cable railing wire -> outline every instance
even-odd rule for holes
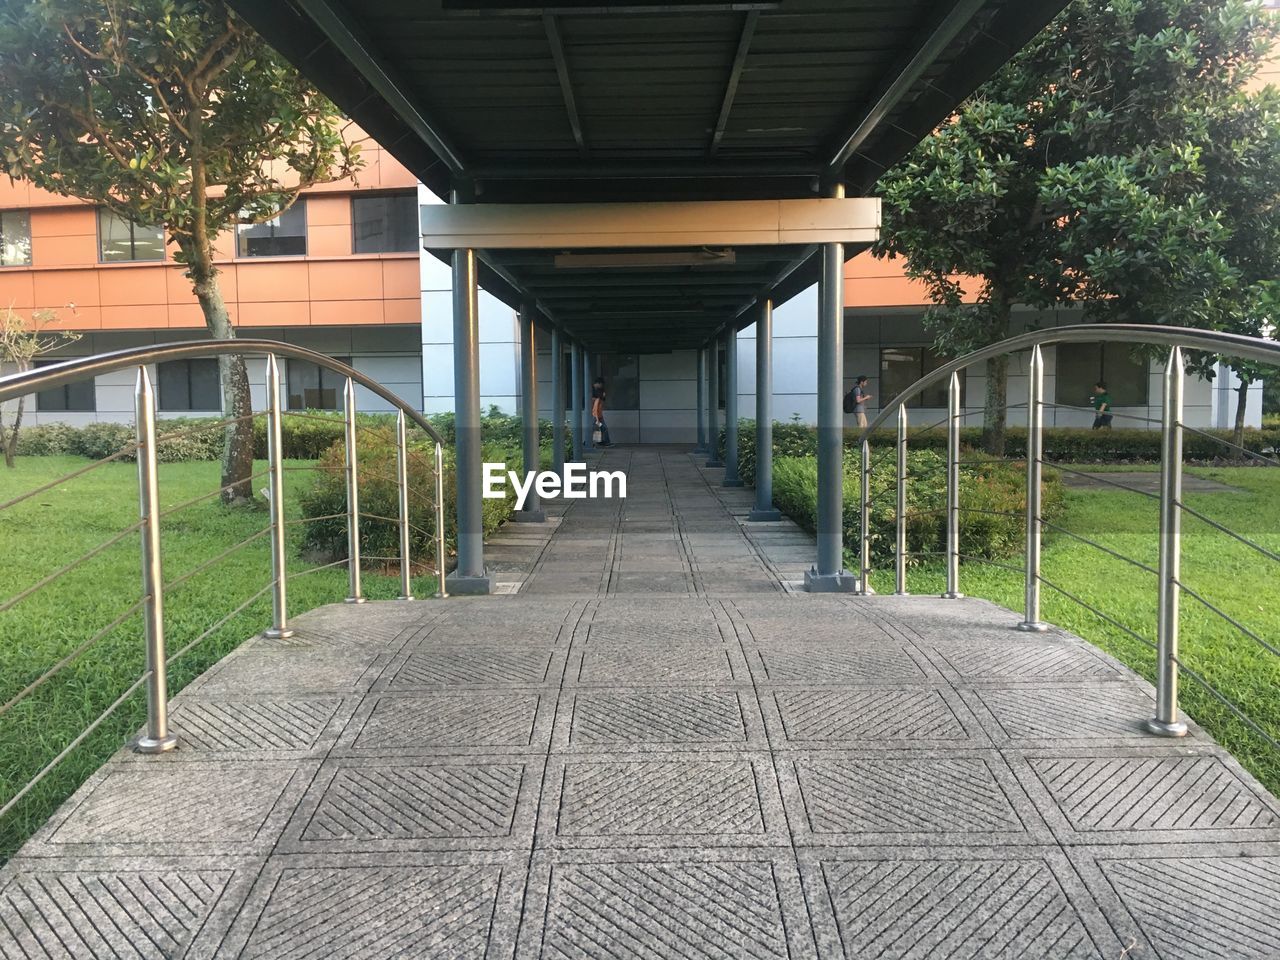
[[[1123,490],[1127,492],[1139,494],[1150,499],[1159,500],[1159,495],[1139,488],[1129,486],[1113,480],[1100,473],[1091,473],[1068,467],[1060,463],[1042,459],[1042,464],[1064,472],[1078,476]]]
[[[1220,523],[1211,519],[1202,513],[1190,507],[1183,502],[1178,502],[1179,508],[1204,523],[1250,547],[1269,559],[1280,562],[1280,555],[1231,530]]]
[[[287,580],[291,580],[338,566],[347,564],[348,560],[345,557],[328,563],[314,566],[301,571],[290,572],[286,577]]]
[[[1040,524],[1108,554],[1131,565],[1154,575],[1158,575],[1157,569],[1132,558],[1126,556],[1102,544],[1074,532],[1063,526],[1041,518]]]
[[[141,521],[126,528],[106,541],[91,549],[42,579],[0,603],[0,613],[5,613],[24,599],[93,558],[142,528],[143,524]]]
[[[1193,680],[1210,695],[1224,706],[1262,738],[1276,751],[1280,753],[1280,743],[1254,720],[1246,715],[1237,705],[1232,702],[1197,672],[1189,667],[1179,658],[1175,657],[1174,660],[1179,670]]]
[[[993,560],[975,555],[960,553],[959,558],[966,561],[979,563],[993,567],[1021,574],[1024,571],[1022,567]]]
[[[159,517],[163,519],[179,511],[209,500],[222,494],[248,483],[252,483],[269,475],[269,471],[261,471],[253,474],[246,478],[227,484],[209,492],[167,508],[160,512]]]
[[[164,584],[163,589],[166,593],[176,588],[184,585],[200,574],[207,571],[221,561],[270,533],[270,526],[261,529],[183,574]]]
[[[0,512],[41,493],[49,490],[86,474],[104,465],[135,453],[138,449],[138,443],[133,443],[127,445],[114,453],[92,462],[85,466],[41,485],[32,490],[11,499],[0,504]]]
[[[273,583],[269,582],[230,612],[218,620],[204,631],[177,651],[166,658],[166,667],[171,664],[224,626],[272,589]]]
[[[1122,419],[1151,424],[1161,425],[1162,421],[1158,418],[1145,417],[1140,415],[1115,412],[1109,410],[1108,413],[1116,419]],[[1096,414],[1096,410],[1092,407],[1046,401],[1042,404],[1047,408],[1063,409]]]
[[[1222,610],[1202,595],[1181,581],[1177,581],[1181,591],[1189,595],[1209,610],[1276,656],[1280,657],[1280,649],[1241,623],[1236,619]]]
[[[1280,467],[1280,461],[1250,450],[1223,437],[1212,434],[1206,431],[1189,425],[1185,423],[1179,423],[1180,427],[1185,431],[1220,443],[1227,447],[1270,466]]]
[[[1108,614],[1055,583],[1042,576],[1038,576],[1037,580],[1121,631],[1145,646],[1153,650],[1157,649],[1157,644],[1147,638],[1142,636],[1129,627]]]

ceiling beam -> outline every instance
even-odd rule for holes
[[[904,61],[846,134],[842,136],[831,153],[826,166],[826,175],[830,178],[839,178],[849,160],[872,135],[925,72],[967,26],[977,13],[988,5],[987,0],[960,0],[952,5],[940,4],[935,6],[949,7],[945,13],[923,37],[913,51]]]
[[[556,17],[549,13],[543,16],[544,29],[555,65],[563,100],[574,139],[583,155],[587,155],[588,151],[573,88],[562,38]]]
[[[730,115],[745,62],[760,15],[758,11],[750,11],[745,14],[744,20],[737,47],[727,80],[721,107],[713,133],[708,153],[714,155],[718,149]]]
[[[429,146],[454,174],[463,172],[466,166],[462,154],[450,143],[448,139],[420,110],[383,65],[381,59],[348,19],[337,11],[328,0],[296,0],[298,6],[307,14],[333,46],[340,51],[411,130]]]

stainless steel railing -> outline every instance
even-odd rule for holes
[[[411,420],[434,447],[434,498],[419,502],[434,511],[436,597],[445,597],[444,441],[432,424],[410,404],[364,374],[321,353],[261,338],[159,345],[70,360],[0,379],[0,402],[115,371],[135,368],[135,440],[116,452],[0,504],[0,512],[109,463],[134,455],[138,464],[139,521],[1,602],[1,615],[137,531],[141,550],[139,599],[0,706],[2,717],[131,617],[141,612],[146,669],[112,704],[0,806],[0,817],[7,813],[140,688],[146,688],[147,714],[145,729],[132,747],[140,753],[171,751],[178,743],[168,724],[168,667],[270,591],[272,602],[271,624],[263,631],[268,638],[289,638],[288,583],[295,577],[346,564],[348,577],[347,602],[362,603],[360,520],[376,518],[360,511],[356,395],[357,383],[394,406],[398,517],[376,517],[397,524],[400,600],[412,600],[412,532],[426,533],[410,521],[409,450],[407,427]],[[148,365],[160,362],[229,354],[266,354],[267,526],[167,583],[159,540],[163,517],[219,495],[219,489],[167,509],[161,508],[158,443],[193,432],[223,429],[239,417],[161,435],[156,432],[156,400]],[[345,377],[343,424],[346,496],[344,517],[348,526],[348,557],[291,573],[287,568],[289,526],[325,518],[285,519],[285,477],[279,356],[306,361]],[[166,649],[165,595],[267,534],[270,538],[270,580],[250,597],[174,653]]]
[[[1091,323],[1025,333],[953,360],[910,385],[884,407],[861,433],[860,534],[856,550],[861,590],[868,593],[872,569],[870,539],[871,476],[875,466],[870,440],[874,431],[896,419],[894,577],[895,593],[907,593],[908,457],[908,402],[923,391],[945,381],[948,385],[948,415],[933,427],[946,425],[946,529],[943,556],[946,582],[942,597],[960,597],[961,527],[960,432],[965,413],[961,408],[960,371],[995,357],[1029,351],[1024,565],[1024,611],[1018,629],[1037,633],[1048,628],[1041,615],[1041,587],[1045,585],[1156,651],[1156,701],[1155,715],[1146,719],[1146,729],[1154,734],[1177,737],[1187,732],[1177,713],[1179,676],[1188,675],[1278,752],[1280,743],[1204,677],[1187,666],[1179,655],[1181,597],[1185,593],[1268,652],[1280,657],[1280,649],[1181,581],[1182,516],[1189,513],[1273,561],[1280,562],[1279,554],[1204,516],[1183,502],[1183,437],[1186,431],[1220,440],[1184,423],[1185,350],[1190,349],[1280,366],[1280,342],[1226,333],[1161,326]],[[1044,375],[1043,346],[1075,342],[1117,342],[1168,345],[1161,418],[1133,418],[1158,423],[1162,433],[1159,494],[1153,494],[1113,481],[1103,481],[1159,501],[1158,562],[1154,568],[1050,522],[1042,514],[1043,467],[1072,470],[1044,459]],[[1060,585],[1046,580],[1041,571],[1041,539],[1044,528],[1052,528],[1157,576],[1155,643]],[[1221,440],[1226,448],[1269,466],[1280,466],[1280,460]],[[1020,568],[974,557],[967,558],[1014,570]]]

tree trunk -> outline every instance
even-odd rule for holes
[[[1248,392],[1252,382],[1241,377],[1237,390],[1237,398],[1233,436],[1233,442],[1238,446],[1243,446]]]
[[[982,445],[984,451],[994,456],[1003,457],[1005,453],[1005,448],[1007,413],[1007,383],[1008,355],[1002,355],[986,360],[986,388]]]
[[[18,397],[17,404],[14,418],[5,441],[4,455],[6,467],[11,468],[15,467],[19,434],[24,413],[25,397]]]

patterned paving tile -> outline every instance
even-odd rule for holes
[[[546,681],[553,654],[551,649],[513,647],[509,644],[504,646],[441,647],[430,645],[420,647],[406,659],[389,683],[391,689],[431,686],[502,685],[535,685]]]
[[[700,760],[649,759],[624,761],[570,760],[563,769],[557,834],[569,837],[621,837],[732,834],[764,834],[765,822],[755,773],[748,759]]]
[[[284,698],[229,700],[210,700],[183,698],[177,701],[171,716],[171,724],[182,747],[203,752],[273,750],[307,750],[315,746],[344,701],[337,698],[312,699]]]
[[[771,683],[830,683],[889,680],[921,679],[926,675],[919,665],[902,646],[876,645],[850,645],[828,646],[815,644],[802,646],[778,646],[760,645],[756,649],[765,671],[760,681]]]
[[[1118,679],[1124,676],[1121,671],[1101,654],[1076,643],[1027,640],[1019,637],[1000,644],[986,642],[973,644],[959,643],[935,646],[935,655],[941,659],[964,680],[985,681],[1040,681],[1102,679]]]
[[[588,634],[588,642],[624,644],[662,642],[699,642],[717,644],[723,643],[724,639],[719,627],[713,619],[683,621],[683,620],[654,621],[637,618],[637,622],[592,622]]]
[[[1216,756],[1125,756],[1109,757],[1074,756],[1030,758],[1029,765],[1075,831],[1090,834],[1160,831],[1186,831],[1200,840],[1214,833],[1280,827],[1280,819],[1226,763]]]
[[[313,958],[381,958],[396,956],[484,957],[499,890],[501,867],[491,865],[401,867],[382,866],[286,867],[276,879],[241,957],[268,960],[309,960]]]
[[[1012,740],[1050,741],[1120,739],[1150,739],[1142,723],[1154,712],[1154,700],[1135,684],[1107,684],[1092,686],[1073,685],[1057,687],[1011,687],[979,690],[976,695],[991,712],[1004,736]]]
[[[995,859],[946,861],[823,861],[822,876],[835,914],[844,955],[849,960],[874,957],[893,957],[905,960],[983,960],[1040,957],[1067,960],[1104,957],[1052,872],[1043,861]]]
[[[441,693],[416,696],[379,697],[355,739],[352,749],[359,751],[401,747],[463,746],[528,746],[532,741],[540,698],[537,694],[493,693]]]
[[[1024,825],[985,757],[975,756],[920,758],[919,757],[849,758],[809,757],[793,763],[809,828],[815,836],[826,834],[908,834],[1025,833]]]
[[[954,711],[938,690],[929,688],[904,688],[894,689],[869,688],[846,690],[811,690],[777,691],[771,695],[777,707],[787,742],[801,744],[893,741],[897,740],[962,741],[970,738]]]
[[[1273,960],[1280,955],[1280,923],[1275,922],[1280,895],[1280,856],[1244,857],[1190,856],[1175,858],[1133,858],[1100,862],[1103,872],[1131,914],[1135,917],[1161,960]],[[1270,923],[1258,922],[1268,916]]]
[[[7,958],[134,958],[154,960],[182,955],[197,934],[232,878],[232,870],[178,869],[141,870],[79,870],[39,869],[22,871],[0,891],[0,956]]]
[[[695,683],[734,680],[734,675],[727,649],[721,646],[682,644],[650,644],[642,646],[617,644],[593,645],[584,654],[576,676],[579,683],[655,683],[672,682]]]
[[[734,692],[679,692],[646,693],[618,692],[581,692],[575,700],[570,739],[573,744],[705,743],[714,742],[742,742],[748,739],[740,696]]]
[[[506,837],[511,833],[522,783],[526,773],[525,764],[518,762],[476,764],[387,764],[376,766],[344,766],[337,769],[301,833],[302,842],[486,838]]]
[[[791,957],[773,864],[762,862],[688,863],[680,861],[557,865],[553,867],[540,957],[593,960],[603,955],[649,958],[683,957],[710,960],[744,960]]]

